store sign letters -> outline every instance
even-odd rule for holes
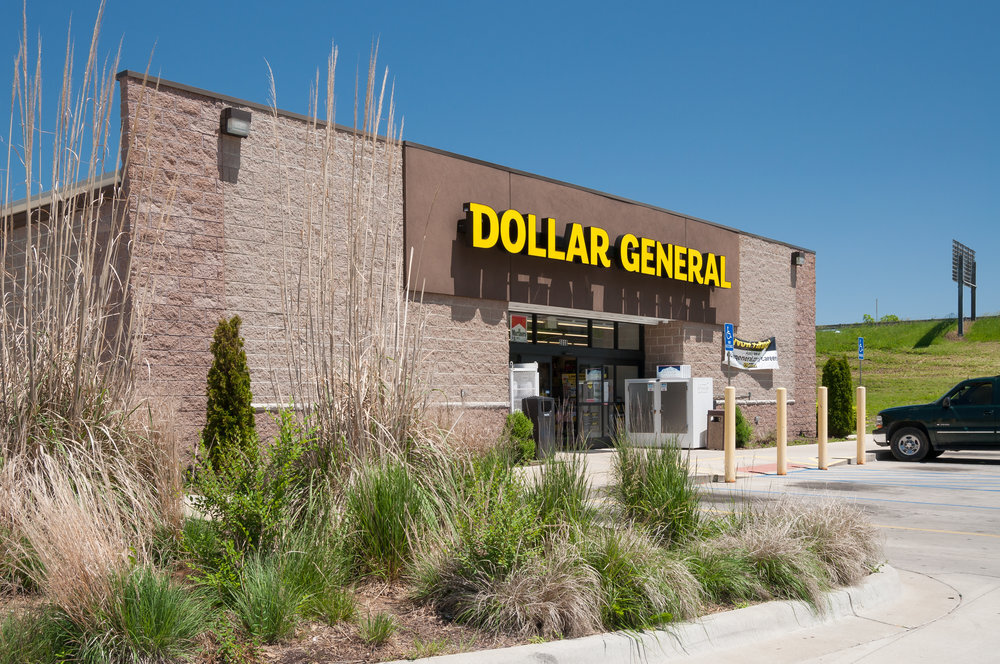
[[[702,252],[695,249],[628,234],[620,235],[613,244],[607,231],[599,227],[570,223],[561,237],[556,232],[556,220],[542,217],[540,233],[536,216],[511,209],[499,213],[487,205],[471,202],[464,205],[466,216],[462,229],[470,246],[483,249],[498,248],[510,253],[607,268],[614,266],[625,271],[728,289],[733,286],[726,278],[726,256]]]

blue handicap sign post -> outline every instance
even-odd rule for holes
[[[734,347],[734,331],[733,324],[727,322],[724,327],[725,351],[729,352],[733,351]]]
[[[862,362],[864,358],[864,337],[858,337],[858,348],[859,370],[859,385],[863,385],[862,376],[863,378]]]

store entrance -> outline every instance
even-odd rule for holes
[[[642,350],[644,337],[643,326],[637,322],[604,320],[580,317],[574,313],[568,315],[511,310],[510,362],[519,363],[538,362],[540,395],[554,398],[557,413],[556,432],[557,444],[566,447],[583,445],[593,447],[609,445],[615,437],[618,422],[624,420],[625,380],[641,377],[644,356]]]
[[[583,445],[591,448],[609,446],[614,440],[618,424],[623,421],[625,402],[625,380],[640,377],[641,363],[606,357],[583,357],[575,355],[546,355],[512,354],[512,362],[538,362],[540,395],[554,398],[556,407],[556,438],[562,448]]]

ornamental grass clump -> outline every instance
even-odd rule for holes
[[[688,464],[675,441],[665,441],[661,447],[642,449],[633,446],[627,438],[619,438],[613,468],[615,483],[611,493],[625,521],[637,523],[646,528],[662,545],[669,546],[683,542],[696,532],[699,522],[699,502],[697,490],[688,471]]]
[[[527,498],[537,511],[537,517],[541,523],[547,526],[556,527],[569,524],[585,530],[596,517],[595,509],[589,504],[592,494],[591,485],[586,472],[586,463],[582,455],[574,454],[564,458],[547,457],[540,467],[540,472],[528,486]]]
[[[600,583],[600,602],[602,623],[608,629],[646,629],[665,623],[696,616],[701,604],[700,599],[701,589],[696,579],[683,562],[670,556],[646,535],[635,528],[599,528],[583,543],[587,563],[597,572]]]
[[[415,470],[402,461],[383,459],[358,468],[344,490],[343,502],[344,526],[346,535],[345,546],[356,570],[363,574],[381,576],[391,580],[398,578],[410,563],[412,542],[432,526],[434,519],[430,493]]]

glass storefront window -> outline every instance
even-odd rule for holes
[[[614,348],[614,323],[608,321],[592,320],[592,347],[610,349]]]
[[[538,344],[552,344],[566,346],[580,346],[587,347],[589,343],[587,319],[570,318],[552,315],[537,315],[536,339]]]
[[[525,312],[511,311],[510,315],[513,324],[515,317],[525,317],[526,337],[522,342],[519,332],[516,341],[513,329],[510,336],[512,342],[519,343],[588,347],[597,349],[640,350],[640,325],[635,323],[617,323],[605,320],[569,317],[552,314],[533,314]]]
[[[635,323],[623,323],[618,323],[618,348],[625,350],[639,350],[640,346],[639,324]]]

